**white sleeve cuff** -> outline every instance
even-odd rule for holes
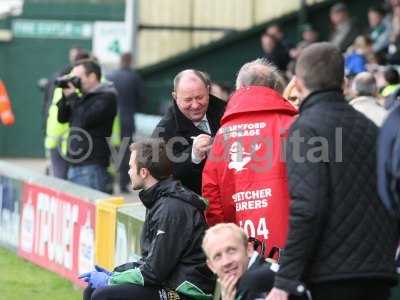
[[[196,164],[200,164],[202,160],[195,156],[193,149],[193,146],[192,148],[191,155],[191,159],[192,163]]]

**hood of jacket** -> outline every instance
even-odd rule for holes
[[[102,93],[110,93],[115,95],[116,97],[117,95],[117,91],[113,83],[108,81],[104,81],[106,82],[101,82],[94,90],[90,91],[87,95],[97,94]]]
[[[289,115],[296,115],[298,112],[294,106],[282,97],[279,93],[272,89],[260,86],[250,86],[246,87],[243,87],[236,91],[230,98],[223,116],[221,120],[221,125],[237,114],[265,111],[277,111],[285,113]]]
[[[160,181],[148,189],[143,190],[139,193],[139,197],[146,208],[149,209],[161,198],[173,198],[178,200],[189,204],[193,206],[202,212],[204,212],[207,207],[207,203],[205,199],[193,192],[184,187],[180,182],[170,178]]]

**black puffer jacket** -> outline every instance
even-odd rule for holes
[[[143,226],[141,239],[142,259],[139,269],[142,277],[144,286],[152,285],[174,289],[179,292],[194,299],[212,299],[212,294],[214,287],[214,276],[206,265],[206,258],[201,248],[202,238],[207,227],[203,213],[206,207],[205,202],[197,195],[182,186],[180,182],[170,179],[158,182],[155,186],[143,191],[138,195],[147,209],[145,221]]]
[[[376,169],[376,145],[378,129],[370,120],[347,104],[340,90],[330,90],[311,94],[300,106],[300,115],[290,130],[287,157],[287,164],[290,194],[292,198],[290,216],[290,227],[286,246],[281,257],[281,267],[275,280],[275,286],[290,292],[295,292],[301,282],[315,283],[348,279],[370,279],[396,282],[394,258],[398,234],[398,224],[390,215],[378,199]],[[325,144],[327,151],[321,151]]]

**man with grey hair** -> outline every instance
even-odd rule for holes
[[[381,126],[386,117],[388,112],[384,108],[378,104],[377,96],[378,94],[378,90],[375,78],[373,75],[367,72],[362,72],[357,75],[352,82],[351,91],[355,97],[350,103],[354,108],[362,113],[372,121],[379,127]]]
[[[260,58],[243,65],[240,70],[237,77],[236,82],[236,89],[247,86],[265,86],[277,91],[282,94],[285,87],[285,82],[282,76],[279,72],[276,66],[271,63],[265,59]]]
[[[216,133],[219,127],[220,120],[225,110],[225,102],[210,94],[210,81],[207,74],[194,69],[190,69],[179,72],[175,77],[173,82],[172,103],[165,115],[156,127],[152,135],[154,137],[162,137],[166,143],[171,143],[172,151],[170,158],[172,162],[173,173],[174,177],[182,182],[182,184],[198,194],[201,194],[201,178],[207,154],[211,146],[212,138]]]
[[[209,207],[205,214],[209,225],[225,222],[232,222],[244,228],[249,237],[267,242],[267,252],[274,247],[280,248],[284,246],[287,231],[289,198],[287,186],[287,177],[285,163],[281,158],[282,142],[288,128],[293,121],[297,111],[291,104],[282,97],[283,79],[276,67],[264,59],[257,59],[242,66],[238,74],[236,82],[237,89],[230,99],[225,113],[221,120],[221,127],[215,137],[214,142],[203,172],[203,178],[202,195],[209,200]]]

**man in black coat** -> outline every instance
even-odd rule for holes
[[[201,179],[207,153],[211,147],[212,140],[220,126],[220,121],[225,109],[225,102],[209,94],[210,90],[210,82],[207,76],[202,72],[195,70],[185,70],[176,75],[174,82],[174,90],[172,94],[174,99],[166,114],[155,128],[152,135],[154,137],[162,137],[164,141],[172,146],[173,152],[171,159],[173,163],[173,174],[175,178],[179,180],[187,187],[198,194],[201,194]]]
[[[61,123],[69,123],[70,127],[67,154],[66,160],[69,162],[68,179],[74,183],[90,187],[104,192],[108,192],[112,189],[110,177],[107,170],[110,160],[110,149],[107,140],[111,135],[113,123],[116,113],[116,97],[117,93],[112,83],[101,83],[101,68],[94,60],[82,60],[77,62],[70,74],[72,76],[80,78],[79,88],[70,82],[67,87],[63,88],[63,97],[58,103],[58,121]]]
[[[275,279],[274,287],[266,300],[287,299],[288,295],[304,289],[304,283],[311,292],[313,299],[337,299],[346,300],[389,299],[391,286],[396,282],[395,263],[394,259],[398,238],[398,222],[392,217],[378,198],[376,168],[376,146],[378,130],[373,123],[347,103],[342,92],[344,73],[344,61],[339,49],[329,43],[317,43],[305,49],[299,57],[296,67],[296,86],[302,101],[300,107],[300,115],[290,129],[287,150],[287,164],[290,195],[292,199],[287,243],[280,260],[280,268]]]
[[[121,55],[120,62],[120,68],[110,73],[106,78],[112,82],[113,82],[118,93],[117,102],[118,113],[120,118],[121,134],[121,148],[123,156],[119,166],[119,179],[120,191],[124,193],[129,192],[127,185],[131,182],[128,175],[129,165],[129,150],[127,146],[131,143],[135,130],[134,115],[137,109],[143,103],[145,98],[143,81],[137,72],[132,69],[132,55],[129,53],[125,53]]]

